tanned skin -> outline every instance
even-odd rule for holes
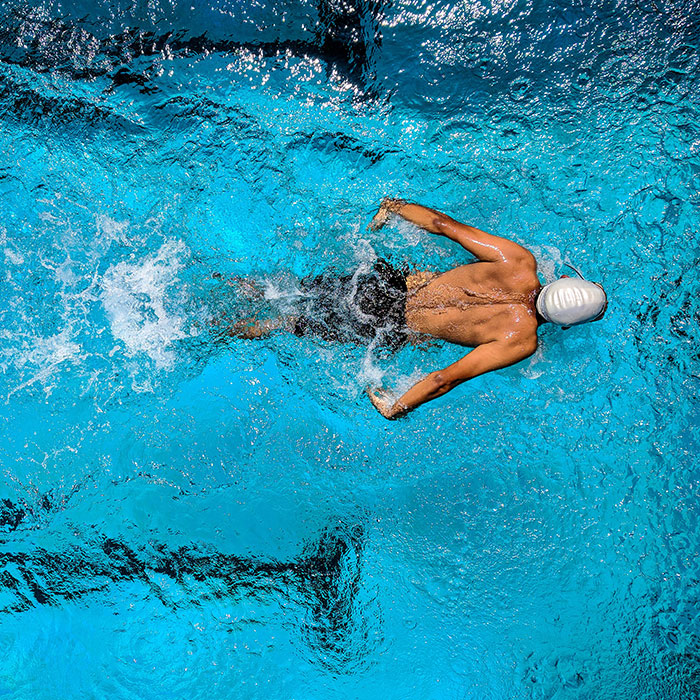
[[[533,354],[538,345],[537,328],[544,320],[536,313],[535,300],[540,288],[535,258],[528,250],[514,242],[461,223],[438,211],[397,199],[384,199],[368,228],[377,231],[384,226],[392,215],[397,215],[431,233],[444,236],[457,243],[477,258],[478,262],[460,266],[441,274],[419,272],[407,276],[407,299],[405,313],[406,325],[418,334],[429,336],[474,349],[450,366],[429,374],[395,401],[384,388],[367,388],[367,394],[375,407],[386,419],[395,419],[440,396],[473,377],[517,363]],[[295,318],[290,316],[263,320],[249,319],[232,324],[224,333],[240,338],[257,339],[279,330],[293,331]],[[254,282],[238,280],[244,293],[256,293]]]
[[[535,299],[541,288],[535,258],[527,249],[507,239],[492,235],[457,221],[442,213],[423,206],[394,199],[385,199],[368,227],[376,231],[382,229],[393,213],[433,234],[444,236],[457,243],[477,258],[478,262],[460,266],[442,274],[418,273],[407,277],[408,295],[405,314],[408,327],[417,332],[460,345],[474,348],[461,359],[445,368],[431,373],[394,401],[383,388],[368,388],[367,393],[374,406],[385,418],[394,419],[404,415],[421,405],[446,393],[462,383],[479,375],[515,364],[532,355],[538,345],[537,328],[543,321],[536,312]]]

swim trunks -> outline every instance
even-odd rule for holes
[[[331,341],[366,345],[376,340],[378,344],[396,349],[408,341],[409,333],[405,319],[405,310],[407,293],[406,272],[396,269],[386,261],[379,259],[368,272],[358,271],[351,275],[337,276],[327,273],[320,276],[310,276],[300,280],[301,301],[294,331],[297,336],[313,335]]]

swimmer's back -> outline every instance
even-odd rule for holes
[[[520,334],[525,337],[534,336],[536,342],[537,323],[534,300],[540,286],[534,261],[532,265],[504,263],[474,263],[458,267],[428,279],[423,278],[422,284],[412,285],[409,279],[409,296],[406,306],[406,320],[409,327],[416,332],[427,334],[458,344],[475,347],[481,344],[503,339],[508,335]]]

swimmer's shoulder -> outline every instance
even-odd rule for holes
[[[522,304],[515,304],[509,307],[508,314],[508,321],[504,323],[501,336],[502,340],[511,344],[518,346],[522,351],[524,357],[533,354],[537,348],[538,344],[538,323],[536,315],[533,310],[526,305]]]

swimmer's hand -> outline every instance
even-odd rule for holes
[[[394,401],[386,390],[382,388],[375,388],[367,387],[366,392],[370,400],[374,406],[381,414],[384,417],[391,420],[401,417],[408,412],[408,408],[400,403]]]
[[[379,209],[367,227],[367,230],[378,231],[386,225],[391,213],[398,213],[398,210],[406,203],[405,200],[392,198],[384,198],[381,203]]]

